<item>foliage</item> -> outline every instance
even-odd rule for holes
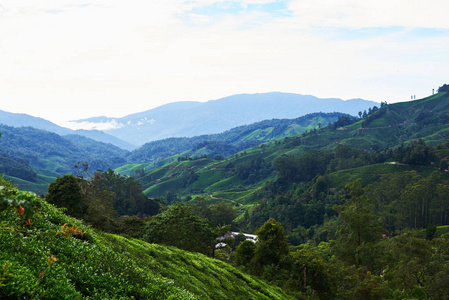
[[[215,239],[211,225],[206,221],[195,214],[192,207],[178,203],[161,213],[151,218],[146,225],[146,232],[144,236],[145,241],[152,243],[157,243],[171,246],[175,246],[181,249],[189,251],[202,253],[208,255],[212,255],[212,250],[215,245]]]
[[[259,156],[257,159],[246,162],[247,163],[239,164],[236,168],[236,172],[238,177],[243,180],[244,184],[253,184],[265,178],[271,174],[272,170],[272,166],[268,162]]]
[[[318,150],[314,150],[306,153],[299,157],[295,158],[287,156],[282,156],[275,160],[275,164],[276,170],[279,174],[279,180],[282,181],[292,182],[299,181],[309,181],[319,174],[324,174],[330,161],[333,157],[332,153],[326,151]]]
[[[192,203],[190,204],[193,208],[194,213],[203,218],[207,220],[215,226],[232,224],[233,220],[236,218],[237,214],[232,205],[222,202],[214,205],[210,205],[205,199],[200,197],[196,197]]]
[[[26,159],[22,159],[5,154],[0,154],[0,174],[4,174],[22,179],[33,182],[36,182],[37,178],[37,175],[35,171],[33,171],[29,164],[29,163]]]
[[[49,185],[48,192],[46,196],[46,200],[50,203],[62,208],[63,207],[67,209],[66,211],[68,215],[79,218],[82,218],[85,212],[85,203],[83,203],[83,197],[82,193],[81,186],[82,179],[76,177],[72,175],[64,175],[63,177],[59,177],[53,182]]]
[[[440,88],[439,86],[438,92],[448,92],[449,90],[449,85],[447,84],[443,84]]]
[[[110,232],[120,232],[120,230],[127,230],[127,225],[119,222],[116,218],[120,216],[128,215],[138,215],[142,217],[156,214],[159,211],[160,205],[159,201],[147,197],[142,193],[141,186],[131,177],[120,176],[110,169],[104,173],[97,172],[89,181],[72,175],[65,175],[56,179],[56,181],[50,184],[46,197],[47,201],[57,206],[67,208],[66,212],[71,216],[83,219],[95,227]]]
[[[35,175],[33,176],[29,168],[47,170],[55,172],[60,175],[71,173],[72,166],[79,161],[88,161],[91,170],[113,168],[117,167],[126,163],[125,157],[129,152],[112,145],[99,142],[86,138],[75,136],[73,139],[30,127],[19,127],[15,128],[10,126],[0,125],[0,130],[2,134],[0,141],[0,147],[3,156],[6,156],[16,161],[21,160],[22,164],[19,170],[7,170],[6,174],[35,182]],[[22,163],[26,161],[25,165]]]
[[[256,246],[253,241],[245,240],[238,245],[236,249],[235,258],[235,262],[237,266],[249,266],[252,259],[253,259],[255,252]]]
[[[277,265],[283,257],[289,254],[289,250],[286,233],[282,225],[277,222],[273,219],[270,219],[261,227],[256,231],[257,238],[257,242],[252,263],[254,268],[258,269],[262,268],[267,265]]]
[[[285,293],[226,264],[199,254],[188,253],[177,249],[156,245],[151,245],[139,240],[126,239],[116,235],[106,234],[88,227],[82,222],[62,214],[60,210],[35,196],[30,194],[29,199],[35,214],[29,227],[19,221],[14,207],[9,207],[0,212],[0,298],[5,299],[193,299],[227,299],[231,298],[268,299],[290,299]],[[14,187],[5,184],[6,194],[15,196],[21,193]]]
[[[113,204],[114,209],[118,215],[136,215],[147,216],[157,214],[159,210],[160,206],[159,202],[156,200],[150,199],[142,193],[142,187],[134,178],[118,174],[109,168],[107,171],[101,173],[99,172],[95,173],[94,177],[89,181],[93,188],[96,192],[107,191],[112,192]]]
[[[366,189],[361,188],[361,181],[358,180],[353,183],[349,183],[346,188],[350,197],[344,205],[336,206],[336,210],[339,212],[339,216],[345,223],[346,227],[342,227],[340,231],[343,236],[334,243],[336,252],[344,260],[351,264],[358,266],[362,264],[366,265],[374,263],[373,256],[379,254],[372,250],[376,250],[374,244],[381,238],[382,228],[377,216],[372,213],[374,205],[374,201],[365,196]],[[375,267],[370,265],[371,269]]]
[[[130,162],[155,161],[184,152],[189,151],[191,156],[204,155],[205,151],[209,157],[213,157],[216,155],[229,156],[254,146],[286,136],[292,136],[311,128],[317,128],[319,122],[324,123],[332,122],[342,115],[341,113],[313,113],[294,119],[279,119],[267,120],[247,125],[237,127],[218,134],[205,135],[189,138],[171,138],[147,143],[138,149],[132,152],[129,157]]]

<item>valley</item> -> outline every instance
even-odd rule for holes
[[[39,232],[51,232],[66,224],[73,224],[73,233],[61,242],[49,235],[47,251],[60,259],[60,266],[54,278],[77,268],[68,258],[70,252],[82,254],[82,247],[93,247],[113,264],[126,266],[128,275],[117,275],[115,268],[106,269],[94,260],[84,262],[110,276],[100,279],[110,284],[129,279],[138,269],[134,263],[148,266],[147,276],[153,276],[166,297],[213,299],[248,297],[256,299],[406,299],[410,298],[429,299],[443,298],[449,294],[447,276],[449,217],[449,92],[441,92],[419,100],[369,107],[353,116],[346,113],[311,113],[295,119],[271,119],[233,128],[221,133],[187,137],[175,137],[149,142],[132,152],[78,135],[60,135],[28,127],[0,126],[1,166],[6,178],[23,190],[33,190],[46,198],[22,194],[7,182],[2,183],[2,223],[6,230],[0,232],[10,248],[18,249],[12,234],[23,231],[25,219],[14,218],[15,206],[22,205],[35,231],[26,233],[28,246],[34,249],[45,237]],[[89,284],[90,272],[80,270],[79,277],[70,277],[75,285],[60,282],[62,289],[80,297],[105,297],[103,283]],[[135,295],[137,289],[144,287],[145,298],[158,300],[157,291],[134,279],[132,284],[121,285],[114,295]],[[215,248],[216,239],[228,231],[256,234],[259,241],[227,240],[224,248]],[[10,264],[16,274],[24,271],[25,262],[15,257]],[[24,291],[23,296],[52,291],[50,284],[42,282],[42,289]],[[85,238],[75,236],[75,228],[88,233]],[[235,290],[219,283],[221,279],[227,281]],[[175,281],[175,285],[165,281],[165,277]],[[33,255],[45,260],[36,250]],[[3,280],[12,287],[7,275]],[[35,273],[42,265],[32,267]],[[60,251],[53,245],[62,244]],[[56,207],[66,207],[65,213]]]

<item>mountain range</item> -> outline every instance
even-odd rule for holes
[[[31,127],[13,127],[0,124],[0,171],[22,188],[44,194],[48,184],[58,176],[73,172],[78,173],[74,166],[82,163],[88,163],[89,171],[86,175],[90,176],[98,169],[104,170],[116,168],[131,162],[135,163],[146,162],[156,167],[173,156],[182,153],[186,156],[228,156],[265,142],[284,137],[290,137],[335,121],[346,114],[338,113],[316,113],[293,119],[274,119],[237,127],[219,134],[205,135],[188,138],[172,138],[150,142],[131,152],[110,144],[105,143],[77,134],[59,135],[55,133]]]
[[[75,134],[84,136],[100,142],[111,144],[123,149],[128,150],[135,149],[135,146],[128,143],[104,132],[96,130],[73,130],[60,126],[42,118],[33,116],[26,114],[13,113],[0,110],[0,123],[8,126],[17,127],[32,127],[37,129],[44,130],[50,132],[55,133],[62,136],[65,135]]]
[[[373,154],[372,163],[398,158],[392,154],[402,150],[406,157],[401,161],[424,161],[426,148],[419,143],[437,145],[445,142],[449,136],[449,101],[449,94],[440,93],[423,99],[387,105],[382,104],[380,108],[370,109],[370,113],[361,118],[353,118],[346,116],[339,116],[335,122],[289,137],[280,138],[261,144],[257,143],[233,155],[229,153],[218,158],[201,156],[201,142],[189,151],[185,150],[163,161],[158,168],[154,168],[154,163],[143,158],[145,154],[149,157],[155,147],[151,142],[130,154],[130,163],[117,169],[121,174],[137,175],[147,195],[153,197],[164,196],[169,191],[183,195],[214,194],[214,196],[237,200],[248,198],[269,180],[276,178],[277,174],[274,167],[284,155],[299,157],[314,151],[333,151],[340,146],[349,148],[339,148],[347,152],[344,163],[353,167],[359,166],[359,158],[369,153]],[[305,174],[313,169],[313,175],[309,180],[323,170],[319,171],[319,163],[314,163],[314,154],[304,160],[310,161],[309,170],[293,170],[292,174]],[[383,164],[379,173],[370,171],[375,179],[383,172],[388,172]],[[449,156],[449,152],[439,151],[440,159],[444,161]],[[329,167],[329,171],[342,168],[343,163]],[[261,132],[265,127],[261,121],[257,130],[252,133]],[[356,155],[350,152],[351,147],[361,152]],[[412,151],[408,148],[416,145],[418,139],[417,149]],[[244,141],[245,134],[241,134],[240,142]],[[210,146],[205,142],[204,148]],[[223,136],[219,140],[226,140]]]
[[[448,267],[449,197],[449,89],[419,100],[390,104],[382,103],[355,117],[340,113],[315,113],[291,120],[273,119],[238,127],[216,134],[185,138],[172,138],[150,142],[131,152],[78,135],[59,135],[30,127],[15,127],[0,125],[0,172],[11,172],[24,181],[44,185],[52,175],[70,170],[71,161],[83,158],[121,167],[95,174],[88,185],[77,185],[78,179],[68,176],[58,183],[57,199],[65,198],[67,209],[84,202],[90,205],[81,216],[88,224],[67,216],[50,204],[50,192],[45,200],[26,192],[21,192],[0,177],[4,199],[0,206],[4,230],[0,231],[3,248],[0,255],[4,262],[1,294],[9,298],[47,298],[58,293],[76,297],[115,298],[238,299],[368,299],[445,299],[449,293]],[[128,180],[140,194],[141,186],[151,202],[167,204],[168,209],[146,221],[138,216],[115,216],[114,198],[126,189]],[[209,223],[208,232],[230,230],[257,234],[257,243],[242,241],[237,247],[238,236],[226,248],[216,249],[215,236],[208,244],[195,234],[202,228],[195,216]],[[213,261],[202,254],[185,253],[175,247],[185,247],[186,241],[212,251]],[[73,194],[87,186],[86,200],[71,201]],[[162,241],[149,240],[152,230],[170,239]],[[129,197],[126,201],[133,207],[137,198]],[[118,235],[105,233],[99,230],[117,230]],[[271,287],[261,279],[277,286]]]
[[[287,93],[273,92],[272,93],[246,94],[235,95],[205,102],[196,102],[190,101],[169,103],[150,110],[125,116],[120,118],[97,117],[72,121],[76,123],[88,123],[95,128],[95,126],[108,127],[104,132],[133,145],[140,146],[148,142],[174,137],[190,137],[202,135],[219,133],[235,127],[271,119],[291,119],[317,112],[339,112],[354,115],[380,103],[359,99],[343,100],[335,98],[322,99],[313,96]]]

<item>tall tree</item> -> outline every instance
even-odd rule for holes
[[[281,258],[289,254],[289,245],[288,245],[286,233],[282,225],[275,220],[270,218],[265,224],[256,231],[257,239],[255,254],[253,259],[254,263],[254,267],[257,269],[261,268],[266,265],[278,264]]]
[[[215,239],[213,229],[210,223],[195,214],[192,207],[188,205],[184,205],[177,203],[165,211],[151,218],[147,224],[145,229],[146,233],[143,238],[148,242],[174,246],[189,251],[212,255],[211,249],[215,244]]]
[[[57,178],[54,182],[50,183],[46,197],[46,201],[59,207],[67,208],[66,213],[71,216],[78,218],[82,218],[86,209],[86,207],[83,201],[83,196],[80,184],[84,180],[71,175],[66,175]]]
[[[373,252],[375,243],[380,240],[382,232],[382,227],[377,216],[372,213],[374,206],[374,201],[366,197],[365,193],[366,189],[361,187],[361,180],[358,179],[354,182],[346,185],[348,199],[344,205],[334,207],[339,212],[339,216],[345,223],[340,232],[343,236],[335,243],[337,252],[339,252],[342,258],[348,262],[360,267],[361,264],[368,265],[373,268],[375,252]]]

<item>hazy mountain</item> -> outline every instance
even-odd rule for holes
[[[215,194],[227,199],[238,199],[243,203],[255,193],[261,191],[257,200],[264,198],[268,190],[276,194],[279,187],[268,184],[265,190],[260,187],[277,176],[283,176],[278,169],[285,169],[285,175],[297,178],[293,182],[309,182],[319,174],[333,179],[339,190],[347,183],[356,180],[359,176],[368,182],[379,179],[383,175],[390,172],[419,170],[426,165],[428,174],[439,169],[447,170],[449,163],[449,93],[440,93],[423,99],[386,105],[372,111],[362,118],[341,117],[335,122],[293,137],[288,137],[246,149],[235,155],[227,155],[226,159],[198,155],[189,157],[191,152],[184,151],[154,164],[151,160],[157,151],[174,152],[195,139],[181,139],[182,143],[177,144],[177,139],[149,143],[131,153],[129,162],[136,162],[141,158],[142,164],[131,163],[116,169],[122,174],[136,175],[149,197],[165,196],[168,191],[184,196],[188,195]],[[243,137],[237,129],[221,134],[219,141],[226,141],[227,136]],[[304,164],[295,169],[293,161],[300,158]],[[373,164],[369,169],[356,171],[352,169]],[[347,170],[331,176],[330,171]],[[383,164],[387,161],[394,161],[400,164]],[[265,121],[255,125],[262,129]],[[323,179],[323,187],[331,182]],[[434,145],[433,150],[425,145]],[[331,154],[337,147],[338,151]],[[331,163],[332,158],[337,158]]]
[[[133,150],[137,147],[136,146],[126,142],[116,137],[101,131],[97,130],[77,130],[71,133],[74,134],[79,135],[93,140],[104,143],[109,144],[111,144],[122,149],[129,150],[129,151]]]
[[[110,129],[104,131],[131,144],[141,145],[150,141],[159,140],[171,137],[189,137],[207,134],[219,133],[234,127],[253,123],[269,119],[277,118],[281,119],[288,118],[296,118],[313,112],[340,112],[355,115],[379,103],[360,99],[343,100],[334,98],[322,99],[313,96],[274,92],[272,93],[236,95],[206,102],[177,102],[164,105],[144,112],[133,114],[120,118],[98,117],[73,121],[74,122],[87,122],[104,125],[109,125]]]
[[[0,110],[0,123],[8,126],[17,127],[32,127],[38,129],[43,130],[61,135],[76,134],[84,136],[103,143],[109,143],[120,148],[128,150],[132,150],[136,148],[136,146],[132,145],[106,133],[96,130],[80,130],[74,131],[68,128],[62,127],[42,118],[36,117],[29,115],[25,114],[13,113]]]
[[[44,130],[62,135],[67,134],[73,133],[73,130],[63,127],[62,127],[42,118],[36,117],[30,115],[17,113],[13,113],[0,110],[0,124],[2,124],[14,127],[32,127],[38,129]]]

